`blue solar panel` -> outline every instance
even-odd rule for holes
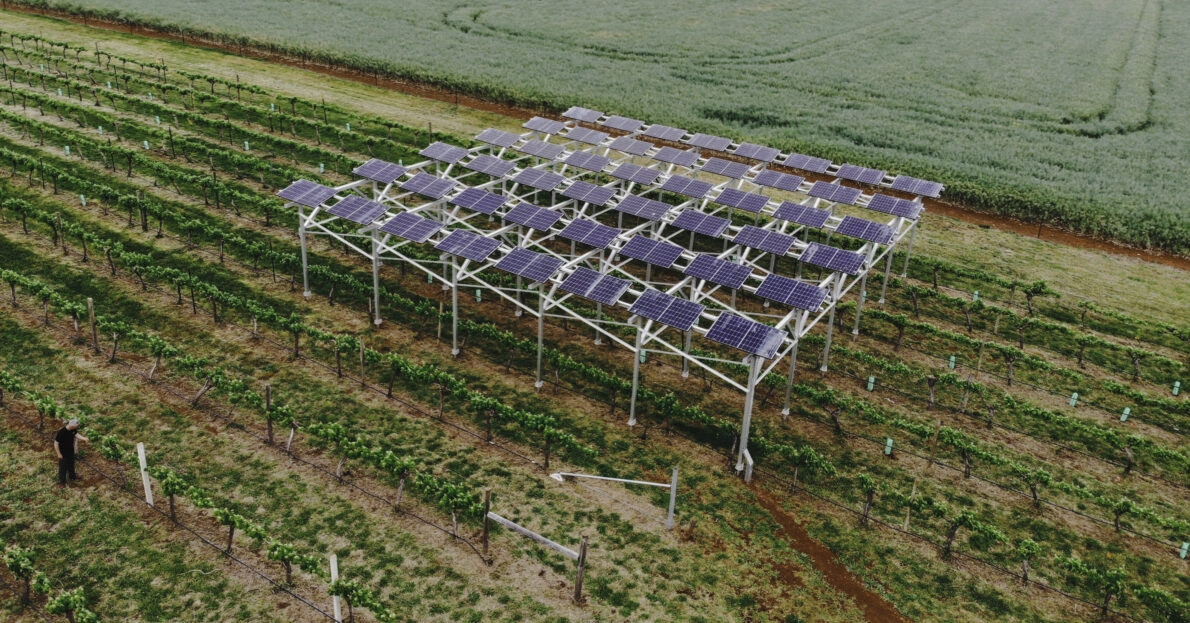
[[[378,159],[373,158],[353,169],[353,173],[362,177],[384,184],[390,184],[405,174],[407,170],[405,167]]]
[[[779,150],[770,147],[744,142],[739,145],[732,153],[738,156],[770,163],[779,157]]]
[[[837,177],[869,184],[877,185],[881,183],[885,175],[885,171],[857,166],[858,165],[842,164],[836,174]]]
[[[655,240],[638,234],[620,249],[619,254],[664,268],[670,267],[683,251],[682,247],[665,242]]]
[[[783,202],[774,212],[773,216],[778,219],[801,224],[814,228],[821,228],[831,214],[829,211],[814,208],[791,202]]]
[[[765,230],[751,225],[745,225],[733,240],[735,243],[778,255],[785,255],[796,241],[794,237],[777,232]]]
[[[490,155],[480,155],[463,165],[467,169],[484,173],[493,177],[504,177],[517,166],[512,162]]]
[[[645,290],[628,311],[633,314],[654,320],[683,331],[689,330],[704,310],[705,306],[678,298],[650,288]]]
[[[766,169],[762,171],[755,177],[754,182],[758,185],[764,186],[792,192],[797,190],[805,179],[800,176],[792,175]]]
[[[757,213],[761,211],[768,203],[768,197],[760,194],[750,193],[738,189],[728,188],[722,191],[713,201],[717,203],[741,209],[748,212]]]
[[[441,142],[435,142],[419,152],[420,155],[445,163],[450,164],[456,163],[466,157],[469,152],[464,148]]]
[[[594,123],[603,116],[602,112],[597,111],[578,106],[571,106],[562,116],[583,122]]]
[[[539,140],[530,140],[516,150],[545,159],[552,160],[564,151],[563,146]]]
[[[898,175],[893,181],[891,187],[895,189],[916,194],[920,196],[938,198],[944,186],[939,183],[903,175]]]
[[[458,195],[447,201],[452,204],[485,214],[492,214],[506,203],[507,199],[500,195],[477,188],[467,188]]]
[[[665,146],[660,149],[652,158],[659,161],[670,163],[689,168],[693,166],[698,160],[698,154],[693,151],[682,150],[669,146]]]
[[[852,204],[859,198],[861,191],[857,189],[823,181],[819,181],[814,184],[808,193],[811,197],[815,197],[838,203]]]
[[[563,176],[553,172],[539,169],[525,169],[518,174],[513,178],[516,183],[525,185],[542,190],[549,191],[555,188],[565,179]]]
[[[770,360],[782,344],[786,332],[733,314],[723,313],[716,320],[706,335],[708,339]]]
[[[289,201],[313,208],[318,206],[335,195],[336,191],[332,188],[307,180],[298,180],[277,193],[278,196]]]
[[[412,178],[401,184],[400,188],[403,190],[411,191],[428,198],[433,199],[438,199],[446,195],[456,187],[456,183],[451,180],[439,178],[426,173],[419,172]]]
[[[713,187],[711,183],[678,175],[674,175],[665,181],[660,189],[680,194],[696,199],[704,197]]]
[[[621,233],[619,229],[601,224],[596,222],[582,219],[573,220],[559,233],[561,237],[583,243],[601,249],[606,248]]]
[[[882,244],[888,244],[895,232],[890,226],[851,216],[845,216],[836,229],[837,233],[867,241]]]
[[[584,127],[574,127],[569,130],[565,136],[568,139],[594,145],[598,145],[605,139],[609,137],[608,133]]]
[[[676,142],[681,140],[686,133],[686,130],[658,124],[651,124],[643,133],[643,135],[649,137],[667,141]]]
[[[564,196],[594,205],[603,206],[613,197],[615,193],[614,189],[599,186],[580,180],[574,182],[560,193]]]
[[[461,230],[455,230],[438,243],[434,248],[450,254],[460,256],[475,261],[483,261],[495,251],[501,245],[498,240],[482,236],[469,231]]]
[[[606,156],[579,151],[570,154],[565,160],[565,164],[588,170],[589,171],[598,172],[607,166],[610,161]]]
[[[537,116],[522,124],[524,128],[552,135],[559,133],[565,126],[562,122],[538,116]]]
[[[630,286],[629,281],[601,273],[585,267],[578,267],[560,286],[561,290],[608,305],[614,305]]]
[[[615,139],[608,147],[624,153],[637,156],[642,156],[653,148],[653,144],[648,142],[635,139],[629,136],[622,136]]]
[[[727,160],[719,158],[711,157],[702,168],[703,171],[735,179],[739,179],[746,175],[750,167],[746,164]]]
[[[799,259],[803,262],[834,271],[853,275],[857,275],[864,262],[864,256],[857,253],[817,243],[810,243]]]
[[[745,264],[738,264],[707,254],[698,254],[685,270],[685,274],[733,289],[738,289],[752,272],[752,267]]]
[[[871,210],[904,218],[915,219],[919,216],[922,208],[921,204],[916,202],[876,193],[865,207]]]
[[[386,205],[355,195],[351,195],[341,200],[334,206],[330,207],[327,211],[334,215],[362,225],[370,224],[385,213],[387,209]]]
[[[677,216],[672,224],[679,228],[714,237],[720,236],[727,228],[729,224],[728,219],[711,215],[695,210],[686,210]]]
[[[782,165],[816,173],[825,173],[831,164],[830,160],[823,159],[796,153],[791,153],[784,161]]]
[[[659,170],[630,163],[624,163],[619,166],[612,172],[612,176],[623,180],[627,180],[645,185],[652,185],[661,174]]]
[[[443,225],[435,221],[407,212],[401,212],[380,227],[380,231],[398,236],[405,239],[420,243],[424,242],[433,234],[444,227]]]
[[[536,230],[547,231],[561,218],[561,214],[552,210],[521,202],[506,214],[504,218],[511,222],[527,226]]]
[[[716,151],[726,151],[731,144],[731,139],[702,133],[696,133],[690,139],[685,142],[694,146]]]
[[[515,248],[496,264],[496,268],[527,278],[534,282],[544,282],[559,270],[563,263],[562,259],[521,248]]]
[[[808,311],[817,311],[821,306],[827,295],[827,291],[821,287],[784,276],[773,274],[766,278],[756,290],[756,295],[766,299]]]
[[[602,125],[626,132],[633,133],[639,130],[645,124],[638,120],[620,116],[611,116],[601,123]]]
[[[489,128],[480,133],[475,139],[499,147],[509,147],[519,141],[519,136],[515,134],[493,128]]]
[[[659,201],[649,199],[632,194],[629,194],[614,207],[619,211],[641,217],[650,221],[656,221],[661,219],[673,206]]]

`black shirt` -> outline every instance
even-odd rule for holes
[[[68,429],[64,427],[57,432],[55,439],[58,445],[58,449],[64,458],[69,458],[74,456],[75,452],[75,438],[77,431]]]

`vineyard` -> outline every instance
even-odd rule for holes
[[[1012,269],[954,250],[997,235],[926,214],[912,256],[900,248],[867,287],[839,303],[833,341],[820,325],[806,335],[793,379],[778,368],[758,381],[749,447],[756,469],[749,484],[736,471],[741,395],[731,386],[750,375],[739,354],[705,341],[692,347],[710,363],[703,373],[593,339],[574,322],[548,318],[540,326],[497,297],[454,291],[401,263],[374,265],[334,237],[299,238],[299,212],[276,194],[299,178],[338,188],[359,180],[353,170],[373,158],[410,166],[431,143],[471,146],[492,120],[456,111],[449,125],[386,117],[300,81],[288,84],[265,62],[231,75],[214,73],[219,54],[194,51],[141,55],[124,51],[132,36],[97,44],[84,29],[24,16],[0,24],[0,479],[0,610],[11,620],[292,621],[868,620],[1185,621],[1190,610],[1190,513],[1181,502],[1190,488],[1190,405],[1184,392],[1190,355],[1185,273],[1096,254],[1093,260],[1039,241],[999,239],[1017,259]],[[79,484],[53,488],[50,440],[64,418],[84,422]],[[558,471],[667,482],[674,466],[681,472],[674,530],[664,526],[670,492],[549,478]],[[1088,132],[1136,122],[1123,110],[1093,120],[1098,93],[1084,93]],[[559,546],[552,549],[488,520],[493,512]],[[1081,272],[1119,274],[1114,291],[1091,289]],[[1051,252],[1055,268],[1029,264],[1028,253]],[[356,230],[340,219],[325,226],[345,237]],[[741,296],[741,309],[762,310],[760,299]],[[1138,289],[1132,307],[1121,307],[1126,288]],[[907,174],[938,171],[925,161]],[[804,127],[807,154],[817,139]],[[832,242],[818,230],[807,241]]]

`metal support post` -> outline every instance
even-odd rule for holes
[[[739,449],[736,471],[740,472],[744,469],[751,419],[756,390],[757,379],[763,360],[757,355],[751,355],[750,358],[747,391],[745,398],[743,417],[740,434]]]
[[[459,296],[459,278],[460,268],[456,259],[452,254],[451,265],[452,328],[452,348],[451,355],[457,357],[461,351],[459,347],[458,338],[458,329],[459,307],[458,300]]]
[[[864,272],[860,285],[857,303],[855,319],[852,331],[852,338],[853,342],[858,337],[863,305],[866,299],[866,284],[868,277],[868,272]]]
[[[333,616],[336,623],[342,623],[342,613],[340,599],[338,595],[332,595]],[[339,576],[337,560],[337,554],[331,553],[329,558],[331,577],[331,583],[333,584],[338,580]]]
[[[841,297],[842,283],[843,278],[841,273],[835,273],[833,278],[835,279],[833,290],[832,301],[830,308],[827,334],[820,371],[824,373],[827,372],[836,311],[839,299]]]
[[[891,266],[896,245],[894,241],[894,245],[887,249],[887,253],[885,263],[882,289],[878,303],[883,306],[886,301],[886,296],[891,270]]]
[[[634,351],[633,356],[634,361],[632,386],[630,400],[629,419],[628,424],[631,428],[636,425],[636,408],[637,392],[639,384],[640,376],[642,340],[646,322],[638,324]]]
[[[153,507],[154,501],[150,477],[147,471],[147,465],[146,450],[142,441],[136,445],[141,476],[144,490],[145,498],[146,503]]]
[[[676,494],[678,483],[679,468],[675,466],[673,469],[670,487],[670,497],[666,525],[666,530],[672,530],[674,526],[674,519],[676,500]]]
[[[298,205],[299,229],[299,237],[302,269],[303,289],[303,296],[308,299],[311,295],[309,284],[308,269],[307,246],[308,244],[305,225],[305,216],[301,205]]]
[[[907,272],[912,252],[913,245],[917,229],[917,223],[916,221],[911,224],[910,237],[906,251],[906,255],[901,276],[903,278],[907,277]]]
[[[538,295],[539,299],[537,323],[537,355],[535,388],[540,389],[544,386],[543,373],[543,347],[544,325],[544,311],[545,305],[544,284],[539,284],[539,288]]]
[[[380,260],[379,242],[377,236],[377,230],[374,229],[371,233],[372,241],[372,266],[373,288],[374,325],[381,326],[382,322],[380,303],[380,287],[379,282]]]
[[[805,321],[808,316],[809,312],[804,311],[798,315],[795,324],[794,343],[790,351],[790,361],[784,405],[781,412],[783,416],[789,416],[791,407],[792,388],[796,369],[797,357]]]

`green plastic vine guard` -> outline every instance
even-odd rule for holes
[[[319,165],[319,173],[321,174],[325,173],[325,164],[320,162]]]
[[[434,282],[434,278],[433,274],[432,274],[427,273],[427,282],[432,284]]]
[[[111,89],[113,88],[112,85],[111,81],[107,81],[106,84],[106,88]]]
[[[979,291],[977,290],[973,292],[973,299],[971,299],[975,302],[979,302]]]
[[[142,142],[143,147],[146,151],[150,149],[149,143],[147,140],[143,140]]]
[[[270,112],[275,112],[275,105],[274,103],[270,103]]]
[[[1127,421],[1131,411],[1131,407],[1125,407],[1120,417],[1120,421],[1123,422]]]
[[[1177,396],[1180,394],[1180,389],[1181,385],[1180,381],[1175,381],[1175,382],[1172,388],[1172,395]]]
[[[346,131],[350,132],[351,130],[351,126],[349,122],[348,121],[345,125]]]
[[[102,125],[101,125],[97,127],[98,129],[98,134],[103,135],[104,133],[104,129]]]
[[[476,302],[482,302],[482,289],[476,287],[475,292],[475,298]]]
[[[884,455],[891,456],[892,451],[894,443],[893,439],[891,437],[886,439],[884,450]]]
[[[153,95],[150,91],[147,95],[149,101],[153,101],[154,99]]]
[[[40,71],[45,71],[45,66],[44,64],[40,64],[39,67],[40,67]]]
[[[82,194],[79,195],[80,204],[85,208],[87,204],[86,200],[86,196]]]
[[[1183,542],[1180,551],[1180,558],[1185,559],[1187,558],[1188,553],[1190,553],[1190,542]]]
[[[57,92],[57,94],[60,98],[63,94],[62,89],[58,87]]]
[[[873,391],[875,383],[876,378],[873,376],[869,376],[867,383],[867,391]]]
[[[155,123],[159,125],[161,124],[161,121],[160,116],[155,116]]]
[[[250,151],[250,145],[249,141],[244,141],[243,143],[245,152],[246,151]]]
[[[956,356],[952,355],[949,358],[949,369],[954,370],[956,367]]]
[[[71,146],[67,145],[68,146],[64,146],[64,151],[66,156],[70,156],[71,154]]]
[[[647,353],[643,351],[639,354],[640,363],[646,363],[647,359]]]
[[[1078,396],[1078,392],[1073,392],[1069,400],[1069,405],[1074,408],[1077,404],[1079,395]]]

